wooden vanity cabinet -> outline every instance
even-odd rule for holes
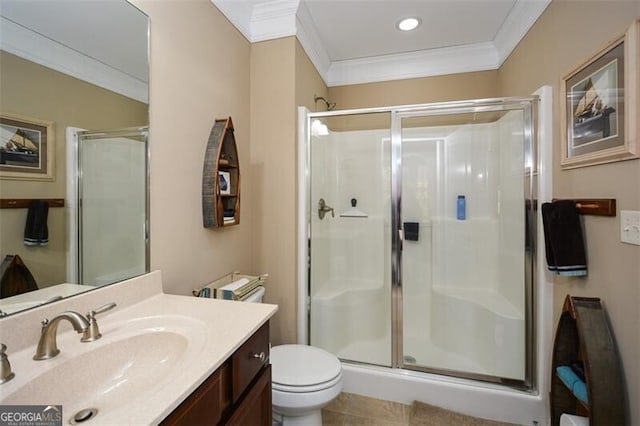
[[[269,363],[269,323],[267,322],[238,349],[201,385],[189,396],[163,421],[161,425],[256,425],[272,426],[271,395],[271,367]]]

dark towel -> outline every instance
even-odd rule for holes
[[[574,201],[568,200],[560,200],[552,203],[543,203],[542,208],[542,215],[545,239],[545,245],[546,257],[549,270],[563,276],[587,276],[587,265],[579,213]]]
[[[46,246],[48,243],[48,229],[47,222],[49,205],[46,201],[38,200],[33,200],[28,209],[27,218],[24,233],[24,244],[28,246]]]
[[[403,226],[404,232],[404,239],[408,241],[418,241],[419,237],[419,223],[415,222],[404,222]]]

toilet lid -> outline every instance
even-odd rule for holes
[[[338,376],[341,372],[341,364],[337,357],[322,349],[310,346],[292,344],[272,347],[270,353],[270,357],[272,368],[272,379],[273,383],[289,386],[311,386],[330,381]]]

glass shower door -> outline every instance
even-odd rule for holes
[[[467,113],[399,114],[401,139],[400,155],[401,171],[402,287],[402,358],[398,364],[405,368],[500,381],[504,380],[525,381],[527,364],[527,280],[531,278],[531,266],[527,259],[525,240],[528,225],[525,219],[525,205],[530,194],[525,166],[532,166],[531,141],[525,130],[531,117],[529,103],[516,103]]]
[[[391,366],[391,353],[390,190],[390,113],[353,114],[336,117],[314,117],[310,119],[310,160],[309,169],[310,201],[309,259],[310,344],[324,349],[344,360],[387,366]]]
[[[78,219],[79,235],[78,264],[80,284],[100,286],[143,274],[148,271],[147,198],[147,129],[127,129],[104,132],[95,132],[87,131],[78,133],[78,165],[79,175],[78,188],[79,208]]]

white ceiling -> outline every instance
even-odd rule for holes
[[[21,57],[144,102],[148,100],[148,17],[125,0],[0,0],[0,48]]]
[[[332,86],[493,69],[497,69],[549,4],[550,0],[211,0],[252,43],[295,34],[327,84]],[[401,32],[396,29],[396,24],[401,18],[418,16],[423,24],[413,32]]]
[[[97,0],[59,0],[53,1],[31,0],[2,0],[1,15],[6,18],[45,37],[127,73],[144,82],[148,82],[147,27],[147,17],[142,13],[135,13],[135,8],[125,1]]]

